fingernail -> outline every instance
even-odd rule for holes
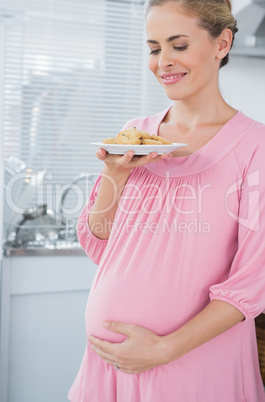
[[[150,155],[152,156],[150,157],[155,158],[159,155],[155,153],[155,154]]]
[[[105,326],[109,326],[110,322],[111,321],[105,321],[104,319],[103,324]]]
[[[132,152],[128,152],[128,156],[131,157],[133,157],[134,153]]]
[[[104,150],[100,149],[99,148],[99,153],[102,157],[104,154]]]

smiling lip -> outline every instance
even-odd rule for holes
[[[173,84],[180,81],[181,80],[185,77],[187,73],[180,73],[176,74],[172,73],[167,73],[169,74],[164,74],[160,76],[162,81],[165,85]]]

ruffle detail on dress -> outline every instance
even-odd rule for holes
[[[95,201],[90,201],[87,205],[83,210],[79,218],[76,229],[79,242],[82,247],[85,251],[87,255],[95,264],[99,264],[100,261],[105,249],[109,239],[104,240],[97,237],[91,232],[88,222],[89,213]]]

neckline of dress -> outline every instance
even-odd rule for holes
[[[204,171],[215,164],[220,160],[224,158],[226,154],[231,151],[239,140],[242,128],[245,128],[245,124],[249,119],[240,111],[236,111],[238,112],[229,120],[222,127],[214,136],[214,137],[203,146],[191,154],[186,156],[167,158],[160,161],[151,163],[144,166],[147,170],[156,175],[162,177],[182,177],[197,174]],[[155,121],[152,132],[158,132],[159,127],[164,117],[170,108],[156,115]],[[250,120],[248,124],[252,124]]]
[[[233,121],[241,112],[237,110],[233,117],[228,120],[207,143],[202,146],[192,153],[188,155],[180,156],[173,157],[166,160],[177,160],[180,162],[184,162],[191,157],[196,155],[202,152],[210,145],[216,141],[216,136],[218,140],[218,138],[222,133]],[[173,106],[170,106],[169,108],[162,112],[162,116],[160,121],[158,123],[156,131],[156,135],[159,136],[158,132],[161,125],[165,117]]]

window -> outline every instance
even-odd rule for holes
[[[14,204],[7,203],[5,216],[6,224],[17,221],[23,209],[36,204],[46,204],[59,214],[61,197],[70,183],[85,172],[95,176],[102,170],[102,162],[95,157],[96,148],[89,143],[117,134],[126,121],[134,117],[152,114],[162,110],[168,106],[169,102],[147,68],[147,47],[145,43],[144,22],[144,1],[86,0],[2,0],[0,8],[0,22],[4,27],[4,36],[1,44],[4,48],[4,158],[7,164],[16,165],[21,161],[25,162],[22,172],[8,189]],[[78,216],[89,194],[91,181],[77,184],[82,191],[69,190],[66,209],[73,218]],[[11,174],[6,175],[10,183]]]

